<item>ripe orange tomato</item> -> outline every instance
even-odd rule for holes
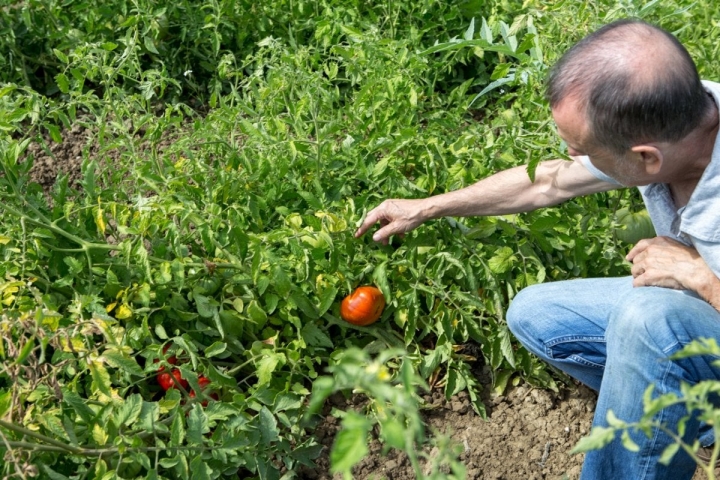
[[[367,326],[378,320],[386,304],[383,294],[379,289],[373,286],[361,286],[356,289],[349,295],[342,300],[340,312],[342,318],[350,323],[360,326]]]

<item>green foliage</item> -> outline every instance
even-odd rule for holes
[[[403,0],[381,1],[338,1],[280,0],[260,3],[247,0],[216,0],[200,5],[190,1],[168,2],[113,0],[97,5],[86,0],[28,0],[0,10],[0,57],[9,68],[0,73],[0,82],[22,83],[48,95],[64,92],[62,74],[68,58],[91,45],[96,49],[114,52],[111,57],[126,61],[128,48],[134,51],[140,72],[158,72],[175,80],[169,97],[218,98],[230,85],[222,71],[226,55],[242,59],[254,51],[258,42],[279,37],[294,46],[310,46],[326,54],[331,47],[372,29],[386,39],[408,38],[415,44],[427,44],[454,33],[481,10],[483,15],[508,19],[520,2],[506,2],[502,9],[486,7],[476,0],[449,3],[436,0],[409,2]],[[129,90],[143,90],[143,80],[132,76],[117,79]],[[97,85],[98,70],[82,77],[90,89]],[[452,65],[446,65],[450,71],[458,72]]]
[[[413,389],[426,383],[450,396],[466,389],[477,413],[485,414],[469,362],[481,361],[491,366],[497,392],[523,380],[539,387],[556,388],[556,377],[511,338],[503,312],[519,288],[549,280],[627,273],[615,211],[640,204],[635,192],[615,192],[569,202],[557,208],[521,215],[463,220],[439,219],[384,247],[352,234],[367,211],[387,197],[422,197],[460,188],[503,168],[527,163],[530,176],[539,161],[564,155],[542,100],[542,81],[548,64],[583,34],[608,19],[633,13],[679,29],[697,9],[682,11],[684,3],[652,3],[638,11],[631,4],[567,2],[549,8],[538,2],[446,2],[274,1],[161,2],[28,0],[0,9],[0,56],[7,68],[0,72],[0,269],[1,341],[0,412],[4,414],[3,432],[13,449],[4,476],[27,463],[53,478],[155,478],[220,477],[290,478],[300,465],[310,465],[321,449],[311,435],[307,403],[315,407],[329,391],[361,388],[370,399],[369,419],[348,413],[332,457],[336,470],[347,474],[362,452],[362,438],[375,422],[387,447],[405,450],[419,466],[424,439]],[[82,176],[76,184],[63,174],[49,193],[30,181],[32,141],[48,152],[75,125],[92,134],[82,152]],[[357,285],[376,283],[389,303],[379,323],[357,328],[338,319],[339,300]],[[430,473],[447,464],[459,479],[463,474],[446,439],[435,439],[443,455],[428,460]],[[178,368],[190,387],[162,391],[155,378],[160,368]],[[695,32],[680,29],[701,59],[714,58],[717,47]],[[211,391],[200,389],[200,374],[211,380]],[[708,75],[714,65],[706,61],[700,68]],[[711,9],[702,12],[710,30]]]

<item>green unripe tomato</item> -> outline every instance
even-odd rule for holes
[[[622,227],[615,229],[615,233],[618,239],[626,243],[634,244],[643,239],[648,238],[652,238],[656,236],[653,224],[646,210],[632,213],[626,208],[621,208],[616,213],[616,220]]]

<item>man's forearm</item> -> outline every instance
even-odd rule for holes
[[[423,199],[387,199],[369,212],[355,233],[356,237],[364,234],[375,224],[379,222],[382,227],[372,235],[375,241],[387,243],[390,236],[409,232],[427,220],[448,216],[478,216],[499,215],[524,212],[547,206],[554,205],[573,197],[609,190],[618,186],[598,179],[584,166],[578,161],[553,160],[540,163],[536,169],[535,182],[531,181],[524,167],[518,167],[500,172],[463,189]]]
[[[535,171],[535,181],[531,182],[525,167],[521,166],[502,171],[460,190],[430,197],[426,199],[425,215],[428,219],[446,216],[477,216],[500,215],[525,212],[548,206],[556,205],[572,197],[607,190],[614,187],[596,179],[577,163],[563,160],[553,160],[540,163]]]

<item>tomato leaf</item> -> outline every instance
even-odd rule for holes
[[[117,368],[131,375],[142,376],[144,375],[143,371],[134,358],[118,350],[111,350],[109,349],[103,352],[103,357],[110,366]]]
[[[301,330],[301,336],[308,346],[318,346],[322,347],[333,348],[333,343],[329,336],[313,323],[306,323]]]
[[[373,279],[385,298],[386,302],[389,304],[392,299],[390,286],[388,281],[387,266],[387,262],[383,262],[374,269],[373,274]]]
[[[332,305],[338,293],[338,288],[333,286],[323,291],[320,297],[320,303],[317,310],[318,317],[324,315],[329,309]]]
[[[512,346],[511,339],[511,335],[507,326],[503,325],[498,328],[498,335],[500,339],[500,349],[504,357],[513,368],[515,368],[515,358]]]
[[[615,429],[608,427],[593,427],[590,434],[580,439],[580,440],[571,451],[570,454],[582,453],[602,448],[614,440],[615,436]],[[670,444],[673,445],[679,446],[679,444]]]
[[[139,417],[142,407],[142,398],[140,394],[131,394],[123,402],[121,407],[117,411],[114,417],[115,423],[119,426],[123,425],[128,426],[132,425]]]
[[[92,409],[90,409],[79,395],[73,391],[66,388],[62,388],[63,397],[63,401],[68,404],[83,421],[87,424],[92,424],[95,418],[96,414]]]
[[[446,398],[449,398],[463,390],[467,387],[467,383],[465,378],[459,370],[455,368],[449,368],[448,370],[446,387],[445,388],[445,392]]]
[[[104,365],[99,360],[89,360],[88,364],[95,388],[108,397],[112,396],[110,377]]]
[[[345,475],[349,475],[353,466],[368,454],[367,437],[371,425],[368,419],[353,411],[348,411],[342,421],[342,430],[336,436],[330,456],[331,462],[331,469],[333,473],[342,473]]]
[[[272,378],[272,374],[284,358],[281,354],[276,354],[269,351],[258,363],[257,371],[258,383],[260,385],[268,384]]]
[[[302,291],[296,290],[291,293],[290,297],[295,304],[300,310],[304,314],[311,319],[318,319],[319,317],[318,312],[313,304],[312,304]]]
[[[209,432],[209,427],[207,423],[207,418],[200,404],[195,403],[189,413],[187,420],[188,425],[187,434],[188,443],[192,445],[201,445],[203,442],[203,434]]]
[[[257,328],[262,328],[267,321],[267,315],[265,312],[256,300],[252,300],[249,304],[247,308],[247,312],[251,319],[257,326]]]
[[[217,310],[217,302],[213,299],[195,292],[193,295],[195,302],[197,310],[201,317],[208,318],[212,318]]]
[[[205,349],[205,354],[206,358],[214,357],[223,353],[227,348],[227,344],[224,342],[218,342],[220,341],[214,343]]]
[[[107,432],[98,424],[94,424],[92,431],[92,435],[93,439],[98,445],[102,446],[106,444],[109,438]]]
[[[267,407],[263,406],[258,414],[260,431],[262,442],[267,445],[274,441],[277,441],[279,437],[279,432],[277,426],[277,422],[274,416]]]
[[[210,480],[211,478],[212,469],[208,465],[202,454],[198,454],[191,460],[190,465],[190,470],[192,473],[192,478],[200,480]]]
[[[146,431],[151,432],[156,430],[156,426],[159,420],[160,410],[158,403],[154,402],[149,402],[143,401],[140,414],[136,426],[136,428]]]
[[[292,285],[289,278],[284,270],[281,265],[277,265],[273,270],[273,285],[277,293],[282,297],[287,297],[291,290]]]

